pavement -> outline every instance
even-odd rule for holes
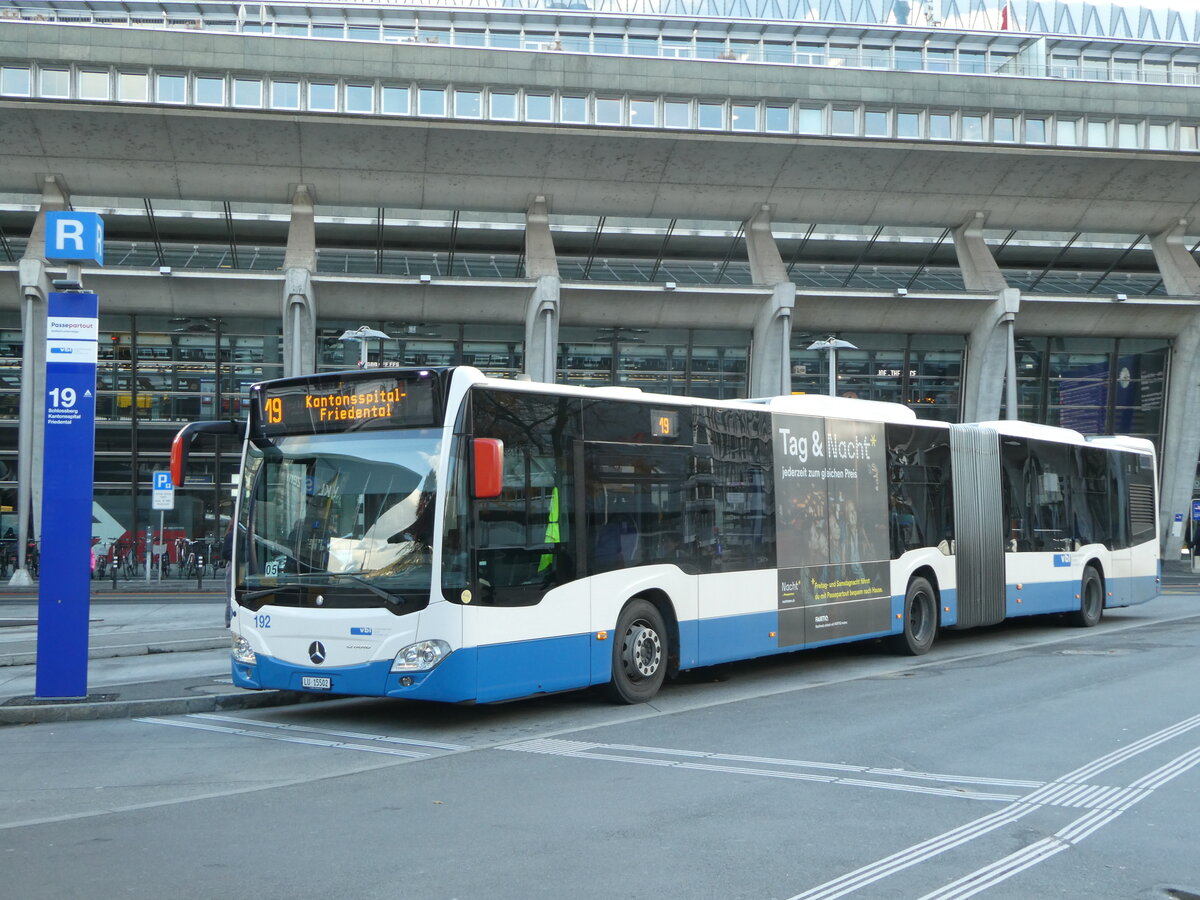
[[[230,674],[230,635],[223,622],[223,577],[204,579],[198,591],[196,579],[145,583],[144,579],[92,582],[86,697],[57,699],[36,698],[38,586],[15,588],[0,583],[0,726],[254,708],[312,701],[322,696],[286,691],[250,691],[233,687]]]

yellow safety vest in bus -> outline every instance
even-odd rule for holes
[[[556,544],[560,542],[559,514],[559,493],[556,486],[552,491],[548,522],[545,533],[544,542],[548,544]],[[541,558],[538,569],[539,573],[549,570],[553,563],[554,553],[544,553]]]

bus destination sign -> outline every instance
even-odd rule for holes
[[[433,379],[427,377],[407,378],[381,375],[377,378],[343,381],[314,380],[313,382],[266,387],[258,393],[258,422],[260,433],[266,436],[311,433],[326,433],[369,429],[429,426],[436,424]]]

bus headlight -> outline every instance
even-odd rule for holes
[[[428,671],[435,667],[450,654],[451,648],[445,641],[437,640],[426,640],[407,646],[397,653],[391,668],[391,672],[403,672]]]
[[[243,637],[235,634],[232,638],[232,654],[235,661],[245,664],[256,664],[256,654],[251,647],[250,643]]]

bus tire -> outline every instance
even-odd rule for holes
[[[646,599],[636,598],[626,605],[619,616],[613,635],[612,678],[607,687],[610,699],[617,703],[630,704],[648,701],[657,693],[663,682],[668,666],[669,652],[668,635],[663,617],[657,608]]]
[[[891,646],[896,652],[914,656],[926,654],[932,647],[936,636],[938,623],[938,601],[933,588],[929,581],[922,577],[915,577],[910,581],[904,598],[903,621],[903,631],[891,638]]]
[[[1068,621],[1074,626],[1084,628],[1094,627],[1101,621],[1104,607],[1104,588],[1103,581],[1095,566],[1088,565],[1084,570],[1081,582],[1080,599],[1080,608],[1068,615]]]

